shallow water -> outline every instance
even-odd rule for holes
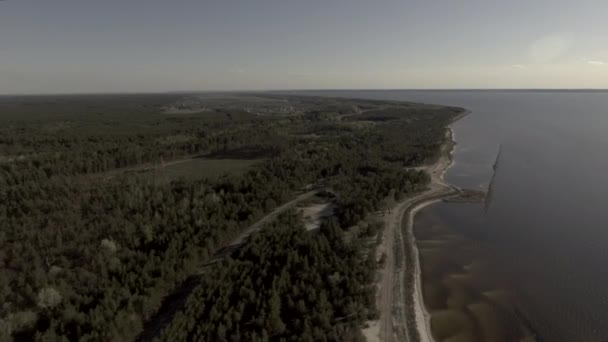
[[[411,101],[462,106],[473,112],[453,126],[458,144],[455,151],[455,164],[446,175],[447,181],[462,187],[485,189],[490,181],[498,148],[503,145],[499,165],[494,180],[490,206],[442,203],[425,208],[417,217],[416,230],[423,230],[430,220],[435,220],[445,226],[445,231],[466,242],[443,249],[456,255],[476,254],[490,266],[479,276],[512,294],[511,303],[516,305],[544,341],[606,342],[608,337],[608,209],[606,203],[608,189],[608,92],[470,91],[330,91],[306,93],[321,95]]]

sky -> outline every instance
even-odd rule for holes
[[[337,89],[567,88],[608,88],[608,0],[594,0],[267,0],[0,0],[0,94],[193,91],[200,90]]]

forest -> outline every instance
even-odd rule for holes
[[[425,187],[430,177],[411,168],[437,159],[446,126],[462,109],[409,103],[259,93],[255,94],[175,94],[0,97],[0,320],[0,340],[77,341],[135,340],[143,334],[146,323],[159,312],[165,298],[249,226],[313,183],[332,194],[337,213],[316,231],[305,232],[299,214],[292,210],[266,226],[230,257],[201,273],[200,281],[186,303],[158,338],[164,340],[236,341],[241,340],[357,340],[360,323],[375,314],[370,286],[375,261],[359,248],[360,239],[347,239],[349,232],[372,214]],[[259,160],[241,171],[210,178],[204,169],[192,168],[192,177],[161,180],[165,164],[190,158],[213,160]]]
[[[335,220],[328,221],[318,231],[306,232],[296,214],[292,212],[280,217],[248,242],[231,260],[203,275],[203,281],[190,298],[185,309],[177,315],[169,328],[164,331],[162,340],[171,341],[313,341],[364,341],[358,330],[358,324],[363,320],[374,317],[374,292],[371,286],[375,268],[375,258],[361,258],[356,245],[346,244],[343,238],[343,231]]]

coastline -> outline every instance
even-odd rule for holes
[[[412,310],[406,314],[414,318],[415,326],[407,326],[409,332],[416,331],[417,339],[410,332],[408,341],[435,342],[431,328],[431,318],[430,313],[424,304],[424,300],[422,287],[421,266],[420,257],[413,229],[414,221],[415,216],[420,210],[445,198],[459,194],[459,189],[445,182],[444,176],[447,171],[453,164],[453,153],[456,143],[454,136],[453,129],[448,126],[448,131],[449,137],[443,147],[442,155],[437,163],[440,169],[436,175],[431,175],[434,185],[441,188],[435,192],[430,190],[420,196],[419,201],[406,209],[405,216],[406,219],[403,228],[406,238],[404,243],[407,244],[406,249],[410,253],[405,257],[412,261],[409,263],[413,268],[413,281],[406,285],[412,287],[406,290],[412,295],[407,297],[413,301]],[[452,124],[469,113],[466,112],[455,118]]]
[[[450,126],[471,112],[465,109],[446,126],[446,140],[442,146],[439,158],[432,164],[418,168],[427,172],[431,178],[428,188],[424,191],[395,205],[391,211],[384,216],[385,226],[382,242],[377,255],[385,254],[386,258],[385,266],[379,272],[380,278],[377,282],[377,291],[376,300],[380,318],[376,321],[368,322],[368,327],[362,330],[369,342],[384,341],[434,342],[430,325],[430,314],[425,306],[422,291],[421,269],[418,251],[413,230],[413,220],[417,212],[421,209],[444,198],[456,195],[461,190],[444,182],[444,174],[453,164],[453,151],[456,144],[452,127]]]

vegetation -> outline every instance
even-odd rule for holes
[[[306,233],[298,216],[292,213],[284,215],[254,238],[231,260],[204,276],[204,281],[190,298],[184,311],[178,315],[171,326],[164,332],[162,339],[168,341],[184,341],[189,340],[212,341],[363,341],[357,324],[374,316],[374,291],[370,284],[373,279],[376,261],[372,258],[361,260],[355,246],[345,244],[342,239],[342,231],[336,221],[331,221],[321,227],[320,231]]]
[[[336,197],[337,221],[312,234],[303,233],[298,217],[289,214],[247,244],[223,269],[211,270],[210,280],[203,282],[184,310],[196,314],[197,321],[188,320],[188,337],[255,336],[289,340],[298,336],[324,336],[330,341],[354,335],[360,319],[373,314],[366,287],[370,266],[367,257],[356,257],[356,245],[342,243],[339,229],[346,229],[387,204],[425,186],[429,176],[405,168],[436,159],[446,124],[458,113],[459,109],[389,102],[272,95],[242,96],[227,95],[212,101],[206,96],[190,94],[196,101],[183,101],[184,95],[151,95],[0,98],[0,303],[0,337],[24,340],[131,340],[141,333],[144,323],[158,311],[163,298],[251,224],[309,184],[321,184]],[[194,156],[215,159],[261,160],[240,171],[211,177],[192,168],[187,177],[166,181],[135,171]],[[240,297],[240,287],[250,288],[247,281],[265,283],[266,292]],[[218,284],[217,279],[223,279],[221,293],[227,299],[216,303],[204,294]],[[168,107],[188,110],[191,103],[204,110],[195,113],[166,114]],[[302,265],[298,258],[308,259],[310,274],[293,275],[291,271]],[[341,283],[339,294],[331,279],[336,270],[348,285]],[[300,300],[308,312],[299,323],[290,321],[302,308]],[[328,303],[317,310],[311,304],[325,293]],[[183,322],[177,319],[164,336],[170,337]],[[251,308],[264,308],[265,314],[255,318]],[[293,276],[277,279],[274,291],[271,286],[284,270]],[[218,314],[224,309],[231,314],[229,319]],[[276,246],[278,236],[288,240]],[[292,251],[292,246],[307,246]]]
[[[223,176],[235,174],[242,175],[254,165],[262,161],[262,159],[211,159],[197,157],[190,159],[177,160],[171,163],[167,163],[148,168],[140,169],[135,168],[132,172],[136,172],[146,176],[157,182],[169,182],[182,179],[188,181],[205,178],[212,180],[217,180]]]

